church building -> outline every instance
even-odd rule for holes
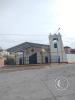
[[[62,41],[60,33],[56,34],[52,34],[54,35],[50,34],[49,37],[49,43],[48,45],[35,43],[26,42],[16,46],[12,47],[6,50],[9,52],[9,53],[15,55],[15,60],[17,65],[30,64],[39,64],[56,62],[57,63],[63,62],[67,62],[67,58],[66,56],[64,47]]]

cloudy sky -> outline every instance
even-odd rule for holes
[[[62,29],[60,31],[63,39],[64,45],[67,45],[73,47],[71,48],[75,48],[75,10],[75,0],[0,0],[0,46],[5,49],[27,41],[28,42],[44,43],[47,44],[49,43],[48,38],[49,33],[51,32],[52,34],[56,32],[59,27]]]

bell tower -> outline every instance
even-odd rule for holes
[[[49,36],[50,50],[50,58],[51,62],[59,62],[57,63],[62,62],[67,62],[67,58],[65,53],[63,43],[62,41],[61,34],[59,33],[55,34],[52,35],[51,33]]]

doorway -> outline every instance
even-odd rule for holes
[[[20,58],[19,61],[19,65],[22,65],[22,58]]]
[[[45,59],[45,63],[48,63],[48,57],[46,55]]]
[[[29,57],[29,64],[37,64],[37,53],[34,54]]]

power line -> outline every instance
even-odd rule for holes
[[[28,34],[24,34],[18,33],[20,34],[0,34],[1,35],[23,35],[27,36],[34,35],[48,35],[46,34],[40,34],[42,33],[36,34],[37,33],[33,34],[30,34],[26,33]]]
[[[0,37],[40,37],[38,38],[43,37],[49,37],[46,35],[27,35],[17,34],[11,35],[5,34],[7,35],[1,35],[0,33]]]

